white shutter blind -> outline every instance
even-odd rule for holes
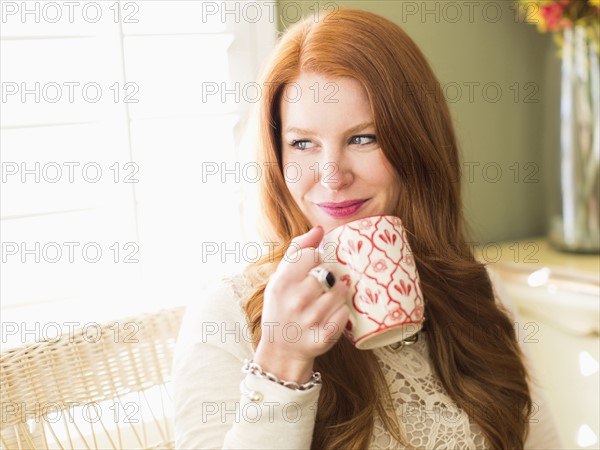
[[[2,2],[1,61],[2,100],[1,129],[2,188],[0,192],[2,239],[2,345],[53,337],[58,331],[68,331],[69,323],[99,322],[139,312],[185,303],[199,293],[202,282],[212,275],[233,269],[234,257],[219,265],[217,257],[202,258],[202,250],[210,243],[226,243],[224,248],[232,248],[243,239],[239,212],[242,192],[234,176],[201,176],[206,166],[233,169],[238,159],[239,133],[250,104],[242,96],[214,94],[214,89],[232,90],[254,80],[275,39],[274,2],[255,2],[262,17],[243,15],[244,2],[163,1],[37,2]]]

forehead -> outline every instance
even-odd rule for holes
[[[367,93],[363,86],[358,80],[348,77],[329,77],[314,73],[303,73],[299,77],[285,87],[281,100],[281,117],[283,128],[295,127],[311,130],[349,128],[356,124],[372,121],[372,115]]]

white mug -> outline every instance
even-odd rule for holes
[[[349,287],[347,301],[351,312],[345,333],[358,349],[370,349],[384,346],[401,341],[414,335],[422,328],[424,317],[424,302],[419,277],[411,250],[401,220],[397,217],[389,215],[378,215],[358,219],[335,228],[326,233],[319,247],[322,266],[334,274],[337,282],[345,282]]]

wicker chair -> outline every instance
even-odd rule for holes
[[[177,308],[99,325],[88,325],[49,341],[37,342],[3,352],[0,357],[0,394],[2,413],[0,428],[1,446],[5,449],[99,449],[129,449],[174,448],[173,437],[170,387],[169,382],[172,356],[184,308]]]

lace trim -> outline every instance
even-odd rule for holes
[[[252,292],[253,288],[250,280],[248,276],[243,273],[239,273],[237,274],[223,277],[222,281],[231,287],[234,293],[237,303],[241,308],[243,303]]]
[[[433,372],[428,348],[427,333],[423,332],[415,344],[403,348],[401,352],[395,353],[380,349],[374,351],[390,388],[396,416],[398,417],[403,435],[410,445],[417,448],[436,449],[482,449],[489,448],[480,429],[475,423],[471,423],[469,416],[455,404],[445,391],[440,381]],[[385,429],[380,418],[376,416],[371,448],[376,449],[406,449],[403,445],[397,443]]]
[[[403,435],[411,446],[422,449],[485,449],[489,448],[481,430],[476,424],[471,422],[466,412],[457,407],[448,395],[433,370],[428,348],[427,333],[422,332],[416,343],[405,347],[399,352],[391,352],[384,348],[374,350],[389,386],[396,415],[399,421]],[[406,450],[404,446],[396,441],[386,430],[380,418],[375,416],[374,430],[370,448],[382,450]],[[248,277],[244,273],[222,278],[225,282],[231,286],[240,305],[253,290]]]

